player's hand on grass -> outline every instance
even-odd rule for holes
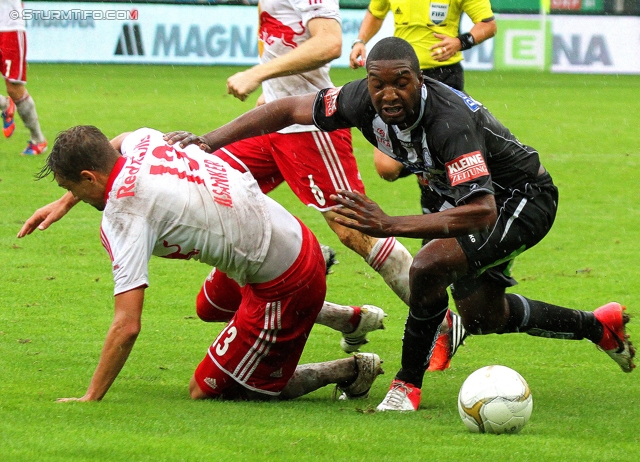
[[[18,233],[16,237],[21,238],[31,233],[37,229],[42,230],[47,229],[50,225],[59,220],[74,206],[79,202],[70,192],[68,192],[57,200],[35,211],[31,217],[26,221]]]
[[[332,211],[340,216],[334,217],[334,221],[340,224],[360,231],[368,235],[375,237],[389,237],[390,235],[387,231],[391,225],[391,218],[380,208],[378,204],[371,200],[367,196],[356,191],[337,190],[337,195],[331,195],[331,199],[341,205],[332,207]]]
[[[181,148],[184,148],[192,144],[199,146],[199,148],[206,152],[211,153],[212,151],[210,147],[206,142],[203,137],[194,134],[190,132],[184,131],[175,131],[164,134],[163,138],[169,145],[173,145],[178,143]]]
[[[86,395],[84,396],[79,398],[75,397],[69,398],[59,398],[55,401],[60,403],[67,402],[83,402],[92,401],[92,400],[87,398]]]
[[[256,77],[256,73],[254,69],[249,69],[249,70],[237,73],[228,78],[227,83],[227,92],[242,101],[245,101],[249,95],[261,85],[262,81]]]

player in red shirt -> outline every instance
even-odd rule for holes
[[[27,80],[27,63],[26,59],[27,45],[25,26],[25,22],[22,18],[22,4],[20,0],[3,0],[0,4],[0,70],[5,81],[8,96],[0,95],[0,109],[3,122],[3,133],[6,138],[11,137],[15,129],[15,121],[14,117],[16,110],[30,132],[30,139],[22,155],[39,155],[47,150],[47,142],[40,128],[34,100],[27,91],[25,87]]]

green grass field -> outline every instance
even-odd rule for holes
[[[195,318],[194,298],[209,268],[201,264],[153,259],[141,335],[127,364],[102,403],[56,403],[55,398],[84,395],[114,311],[109,260],[99,241],[99,212],[83,204],[49,230],[19,240],[14,236],[32,211],[63,193],[53,181],[32,181],[45,159],[20,157],[29,135],[20,121],[12,139],[0,141],[0,461],[250,460],[601,461],[634,461],[640,444],[640,371],[624,375],[613,361],[587,341],[572,342],[515,335],[471,337],[445,372],[426,375],[420,412],[406,414],[373,413],[399,366],[402,330],[407,310],[359,256],[342,247],[318,213],[301,205],[285,186],[272,195],[311,227],[322,242],[336,248],[340,262],[329,277],[328,300],[346,304],[376,303],[389,313],[386,330],[373,333],[365,350],[381,354],[387,374],[375,383],[368,401],[332,402],[329,387],[288,403],[191,402],[186,384],[220,327]],[[468,72],[467,92],[483,103],[525,143],[536,147],[560,190],[560,210],[554,229],[538,246],[518,258],[513,272],[521,284],[514,289],[523,295],[589,311],[613,299],[626,305],[633,318],[629,330],[640,344],[640,270],[637,262],[640,237],[640,205],[635,190],[640,179],[640,104],[640,76],[606,76]],[[43,129],[51,145],[57,132],[76,124],[96,124],[110,137],[145,125],[165,131],[181,129],[204,133],[251,108],[255,99],[242,103],[225,94],[225,80],[237,68],[203,67],[73,65],[31,65],[28,88],[35,99]],[[472,435],[461,422],[456,409],[457,392],[467,375],[481,366],[498,363],[514,368],[527,379],[534,397],[533,417],[519,435]],[[375,176],[370,146],[354,131],[355,150],[368,193],[391,214],[419,213],[417,187],[413,178],[387,184]],[[343,357],[337,333],[320,326],[314,329],[301,362],[314,362]],[[332,71],[338,85],[364,74],[346,69]],[[402,240],[414,254],[418,249],[418,241]]]

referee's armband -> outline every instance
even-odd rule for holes
[[[476,45],[475,39],[474,38],[471,33],[464,33],[457,36],[461,43],[461,51],[467,50],[472,48],[472,47]]]

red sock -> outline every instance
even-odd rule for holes
[[[352,307],[354,311],[350,319],[349,318],[349,322],[352,326],[354,331],[358,326],[360,321],[361,315],[361,308],[358,306],[352,306]]]

